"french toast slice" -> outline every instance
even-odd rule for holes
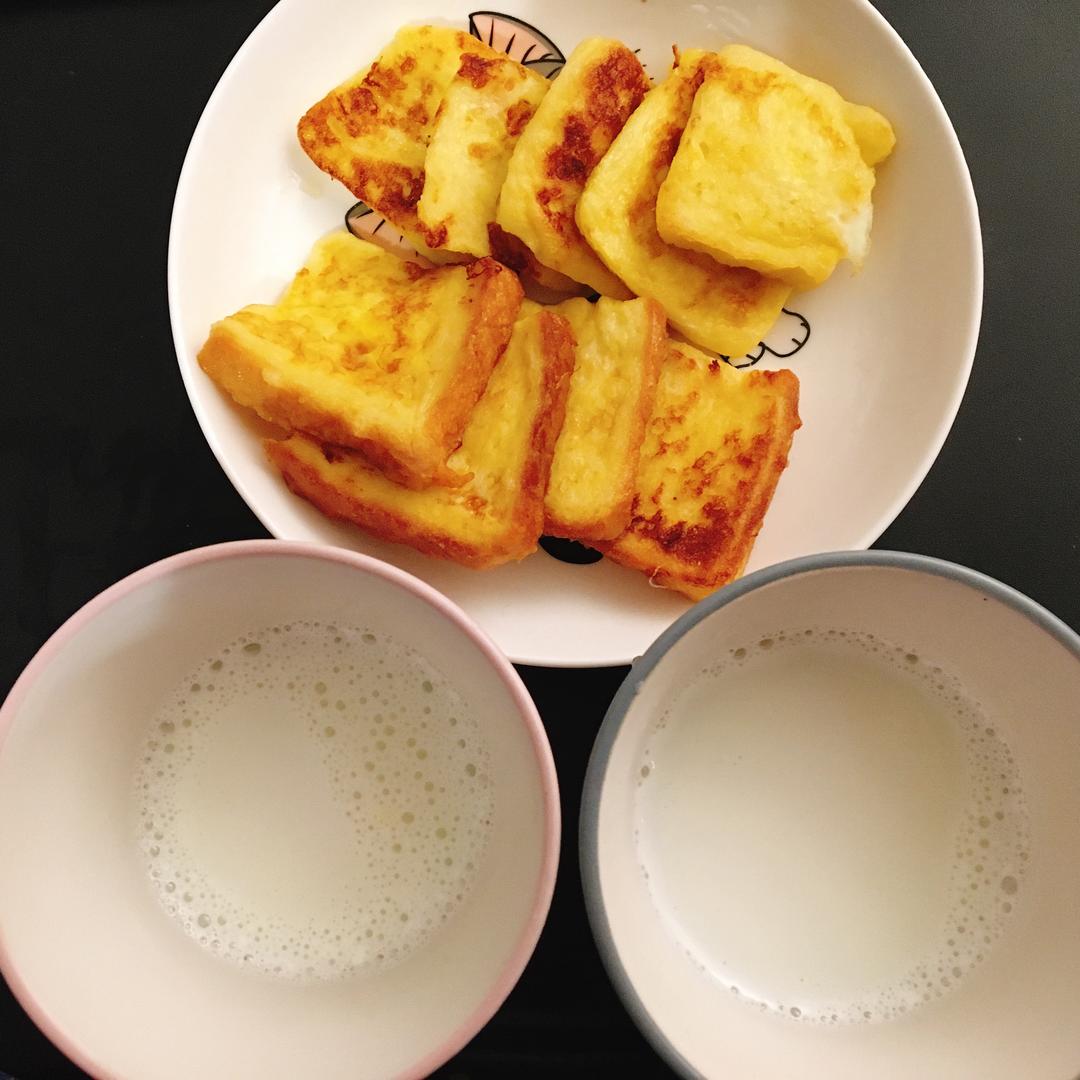
[[[648,78],[634,53],[617,41],[592,37],[578,44],[514,147],[499,201],[495,223],[524,242],[542,264],[615,299],[631,299],[632,293],[599,259],[582,236],[575,221],[575,208],[585,182],[649,87]]]
[[[624,302],[602,297],[594,305],[583,299],[566,300],[555,308],[570,324],[577,344],[563,427],[556,444],[545,504],[545,533],[587,542],[618,537],[629,523],[639,456],[646,422],[651,415],[659,366],[667,347],[666,321],[662,307],[653,300],[639,299]]]
[[[786,462],[795,430],[799,427],[797,378],[791,371],[740,371],[685,344],[671,341],[660,370],[654,407],[642,447],[631,524],[614,542],[594,545],[615,562],[645,572],[653,582],[697,600],[736,578],[743,570]]]
[[[400,487],[351,451],[321,445],[307,436],[295,435],[284,441],[266,440],[266,452],[292,491],[332,518],[354,523],[375,536],[412,546],[423,553],[480,569],[522,558],[535,550],[543,525],[544,499],[555,442],[561,427],[573,361],[573,337],[565,318],[527,302],[507,349],[472,414],[451,464],[471,478],[459,488],[433,487],[421,491]]]
[[[843,257],[860,266],[868,249],[875,177],[848,122],[851,113],[838,93],[832,98],[796,77],[796,73],[746,47],[727,47],[707,66],[679,146],[657,195],[656,218],[659,235],[670,244],[704,253],[727,265],[744,266],[782,279],[797,288],[812,288],[827,279]]]
[[[316,165],[343,184],[354,195],[395,226],[420,253],[438,262],[447,260],[427,244],[416,210],[424,185],[424,164],[436,114],[446,90],[468,55],[494,61],[503,55],[463,31],[431,26],[407,26],[400,30],[371,66],[349,78],[308,109],[298,122],[297,133],[301,147]]]
[[[513,148],[550,85],[543,76],[504,56],[486,57],[469,52],[462,55],[460,67],[447,86],[435,118],[424,164],[424,184],[417,206],[419,224],[427,246],[481,257],[493,254],[487,229],[495,220],[496,207]]]
[[[721,50],[720,57],[747,69],[762,72],[771,71],[793,81],[821,102],[823,107],[829,110],[840,109],[855,138],[864,161],[869,167],[874,167],[889,156],[895,147],[895,133],[889,121],[872,107],[848,102],[830,85],[794,70],[779,60],[745,45],[730,45]]]
[[[491,259],[426,270],[341,230],[322,238],[277,305],[252,305],[214,324],[198,358],[203,370],[235,400],[283,429],[306,432],[318,440],[356,449],[399,483],[414,487],[460,483],[466,478],[446,462],[460,441],[468,417],[510,337],[523,295],[516,275]]]
[[[704,65],[716,56],[695,50],[683,53],[665,81],[650,90],[591,173],[576,207],[576,221],[583,235],[607,266],[634,292],[662,303],[672,326],[695,344],[727,356],[741,356],[756,347],[778,318],[792,287],[748,268],[724,266],[709,255],[673,246],[662,240],[656,226],[656,196],[666,176],[704,75]]]

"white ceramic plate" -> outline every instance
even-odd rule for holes
[[[747,42],[835,85],[848,99],[875,105],[890,117],[898,134],[897,151],[878,172],[872,256],[857,277],[844,264],[824,287],[791,300],[796,316],[782,318],[758,363],[763,367],[791,366],[801,379],[801,430],[747,569],[751,571],[802,554],[868,547],[890,523],[920,484],[948,433],[967,381],[976,343],[982,292],[981,241],[971,183],[955,134],[931,85],[901,40],[866,0],[731,0],[723,5],[672,0],[622,0],[585,4],[575,0],[499,0],[500,13],[538,27],[565,55],[586,35],[615,36],[637,49],[653,77],[663,75],[672,45],[714,47],[733,41]],[[456,601],[518,662],[559,666],[597,666],[629,662],[690,605],[682,597],[651,587],[644,576],[605,562],[570,566],[541,551],[522,563],[480,573],[442,563],[329,521],[288,491],[262,455],[257,421],[228,402],[196,365],[196,356],[212,322],[251,302],[273,302],[320,235],[340,225],[354,198],[307,160],[294,137],[297,118],[332,87],[370,62],[404,22],[431,22],[468,27],[471,5],[457,0],[410,0],[378,6],[347,0],[281,0],[242,47],[216,87],[192,140],[177,190],[169,252],[170,310],[179,363],[195,412],[212,449],[241,496],[275,537],[340,545],[384,559],[421,577]],[[783,359],[806,334],[803,348]]]

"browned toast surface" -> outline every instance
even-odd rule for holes
[[[652,581],[697,600],[737,577],[745,565],[782,472],[798,425],[798,380],[791,371],[739,371],[684,344],[671,342],[660,372],[655,403],[643,444],[631,522],[627,530],[612,543],[595,545],[614,561],[647,573]]]
[[[282,473],[289,487],[329,516],[352,523],[381,538],[409,545],[427,554],[479,569],[522,558],[535,550],[543,524],[543,504],[555,442],[561,427],[573,358],[573,338],[567,322],[558,315],[532,307],[518,320],[511,342],[471,415],[460,446],[450,465],[471,478],[461,486],[413,490],[399,486],[350,451],[324,446],[300,434],[284,441],[267,440],[266,453]]]
[[[576,220],[583,234],[606,265],[640,296],[648,296],[662,304],[673,327],[699,346],[727,356],[741,356],[755,348],[776,321],[792,287],[746,268],[723,265],[707,254],[669,245],[660,237],[656,223],[657,196],[675,154],[708,62],[715,62],[715,55],[695,51],[682,54],[667,78],[646,95],[588,179],[577,206]]]
[[[252,305],[215,324],[198,357],[202,368],[234,399],[279,426],[360,451],[399,482],[419,487],[435,482],[453,484],[464,478],[445,463],[457,446],[470,413],[508,341],[522,299],[521,286],[514,274],[489,258],[460,266],[425,270],[341,231],[319,240],[306,264],[277,305]]]
[[[499,203],[496,221],[501,228],[523,241],[542,264],[611,297],[629,300],[631,292],[599,259],[582,236],[574,219],[577,201],[589,175],[647,91],[650,83],[636,56],[625,45],[608,39],[590,38],[580,43],[542,101],[513,149]]]
[[[557,443],[547,495],[545,531],[549,534],[584,541],[610,539],[620,534],[629,523],[639,456],[646,423],[652,411],[658,371],[667,347],[666,321],[662,307],[650,300],[619,301],[602,297],[594,305],[583,299],[568,300],[555,308],[570,322],[576,342],[575,359],[563,428]]]
[[[391,222],[420,250],[429,254],[416,209],[424,188],[424,163],[437,112],[447,89],[467,55],[500,60],[503,56],[467,33],[445,27],[409,26],[402,28],[373,63],[338,86],[310,108],[298,122],[297,133],[301,147],[318,167],[342,183],[352,194]]]

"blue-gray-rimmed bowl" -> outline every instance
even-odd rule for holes
[[[623,1003],[659,1053],[682,1075],[761,1080],[796,1077],[826,1080],[958,1080],[1014,1080],[1018,1076],[1065,1080],[1080,1071],[1080,1033],[1075,1006],[1080,990],[1080,637],[1046,610],[1009,587],[967,568],[921,556],[886,552],[847,552],[792,560],[753,574],[699,603],[664,633],[632,667],[601,727],[587,772],[580,827],[580,858],[588,912],[601,955]],[[834,643],[858,638],[927,671],[941,701],[959,701],[978,754],[992,743],[1021,798],[1005,793],[1003,817],[950,813],[974,792],[975,764],[960,736],[963,793],[939,789],[944,859],[968,852],[974,901],[962,931],[988,939],[972,951],[941,920],[940,971],[927,971],[926,1001],[912,1002],[886,1019],[808,1019],[790,1001],[771,1001],[757,971],[726,971],[717,961],[728,945],[745,960],[759,951],[777,971],[777,942],[819,933],[815,925],[800,926],[800,870],[783,871],[775,886],[792,915],[785,925],[730,925],[722,919],[732,904],[720,903],[708,943],[688,922],[687,912],[709,910],[710,897],[748,888],[746,866],[723,858],[731,838],[784,811],[786,792],[763,772],[757,785],[753,773],[737,806],[701,788],[702,837],[682,867],[700,862],[700,875],[661,879],[673,861],[657,856],[652,815],[687,795],[679,776],[664,776],[663,748],[689,713],[679,706],[679,692],[710,668],[754,670],[734,653],[783,633],[793,656],[792,636],[810,629]],[[820,843],[822,854],[848,871],[834,879],[838,909],[872,913],[886,945],[890,935],[907,932],[899,921],[926,899],[922,881],[912,880],[898,892],[875,895],[842,836],[816,837],[806,823],[850,786],[852,761],[844,746],[832,758],[815,753],[816,797],[790,823],[801,847],[791,852],[793,866],[814,866],[805,845]],[[1000,877],[1000,858],[982,881],[981,842],[990,853],[1006,825],[1013,829],[1002,848],[1017,870]],[[847,807],[854,820],[872,819],[881,806],[871,793],[865,804]],[[902,728],[889,751],[902,755],[911,748]],[[984,798],[998,799],[1001,776],[987,779]],[[891,835],[906,838],[909,819],[901,814]],[[812,986],[818,972],[788,972]],[[750,994],[731,991],[737,980],[757,988]],[[730,711],[722,718],[728,732],[740,730]],[[657,720],[674,704],[665,728],[657,734]],[[878,722],[872,708],[866,712],[866,733]],[[853,908],[853,893],[873,901]],[[761,907],[777,911],[777,894]],[[814,942],[832,949],[827,933]],[[838,949],[845,936],[831,926]]]

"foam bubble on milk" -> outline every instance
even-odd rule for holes
[[[773,1012],[801,1022],[838,1023],[892,1020],[951,991],[987,957],[1020,902],[1029,854],[1028,812],[1016,762],[1007,742],[957,678],[915,650],[889,643],[870,633],[827,627],[815,627],[797,630],[779,630],[730,651],[703,671],[656,721],[646,740],[636,778],[638,793],[635,834],[641,857],[641,870],[663,918],[680,933],[654,883],[659,871],[643,839],[649,816],[642,799],[654,785],[657,768],[664,766],[665,739],[687,693],[730,672],[750,671],[766,657],[779,659],[785,651],[806,648],[848,651],[882,665],[891,676],[923,690],[947,718],[961,748],[966,782],[966,802],[953,840],[947,903],[941,913],[939,938],[922,955],[912,956],[909,970],[902,977],[849,1000],[815,1000],[814,995],[788,995],[788,1001],[740,984],[739,973],[704,963],[693,943],[681,942],[688,959],[710,977],[723,982],[732,995],[762,1011]]]
[[[290,979],[335,979],[402,960],[438,930],[465,899],[481,861],[494,805],[489,755],[477,725],[447,679],[414,651],[369,628],[300,621],[267,627],[232,640],[186,676],[151,719],[135,780],[139,840],[151,882],[163,906],[202,947],[251,969]],[[299,776],[330,816],[305,822],[305,794],[291,789]],[[269,814],[225,841],[219,835],[252,813],[251,800]],[[295,816],[272,819],[278,797],[298,799]],[[258,780],[243,779],[247,755],[265,758]],[[275,850],[272,829],[289,836],[290,846]],[[291,856],[304,866],[268,865]]]

